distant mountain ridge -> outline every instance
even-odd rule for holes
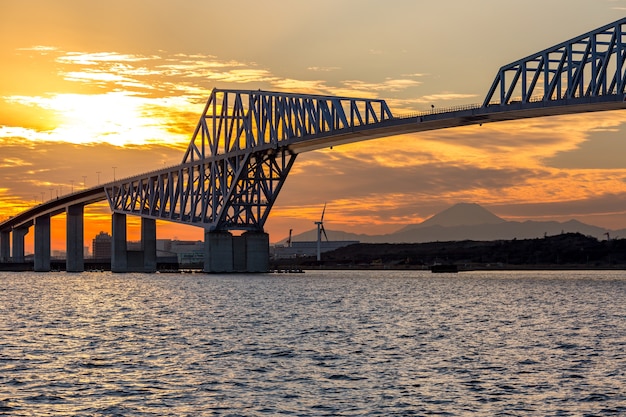
[[[480,241],[526,239],[537,238],[565,233],[579,233],[601,239],[609,232],[611,236],[626,236],[626,229],[612,230],[585,224],[576,220],[570,220],[565,222],[549,221],[527,221],[521,222],[507,221],[497,216],[476,203],[459,203],[437,214],[418,224],[408,225],[393,233],[381,235],[356,234],[347,232],[326,230],[329,240],[355,240],[365,243],[421,243],[439,241],[475,240]],[[313,241],[317,239],[316,230],[312,230],[293,236],[293,241]]]

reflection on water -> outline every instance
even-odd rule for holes
[[[137,416],[188,415],[479,415],[626,415],[626,278],[622,272],[475,272],[435,275],[428,272],[311,271],[294,275],[113,274],[105,273],[0,273],[0,415],[22,416],[111,415]]]

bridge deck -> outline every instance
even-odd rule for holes
[[[313,138],[292,138],[287,146],[297,153],[333,146],[384,137],[465,126],[487,123],[517,120],[531,118],[573,114],[626,109],[626,103],[623,95],[614,95],[524,103],[515,103],[504,105],[496,105],[449,112],[440,112],[409,117],[398,117],[373,125],[367,125],[330,133],[321,134]]]

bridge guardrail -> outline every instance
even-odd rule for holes
[[[427,116],[432,115],[450,113],[461,111],[472,110],[482,108],[482,104],[476,103],[471,104],[461,105],[440,108],[434,107],[429,110],[420,111],[397,115],[393,119],[403,119]],[[543,95],[535,95],[526,100],[526,103],[534,103],[544,101]],[[508,103],[504,104],[505,105],[515,104],[524,102],[521,96],[511,98]],[[486,107],[495,106],[500,106],[502,103],[498,101],[491,101]]]
[[[478,109],[482,106],[477,103],[472,104],[461,105],[449,107],[441,108],[434,107],[430,110],[414,112],[400,115],[393,117],[396,119],[402,119],[420,117],[437,114],[448,113],[459,111]]]

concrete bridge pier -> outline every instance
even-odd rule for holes
[[[79,204],[67,207],[66,212],[66,272],[84,272],[84,204]]]
[[[49,213],[35,218],[34,224],[35,228],[34,245],[34,272],[48,272],[51,268],[51,246],[50,217]]]
[[[112,237],[111,260],[111,272],[127,272],[127,238],[126,215],[118,213],[112,213]]]
[[[251,272],[260,273],[269,271],[269,234],[256,232],[246,232],[241,237],[245,240],[246,252],[246,272]]]
[[[204,268],[204,272],[209,273],[224,273],[239,272],[254,273],[267,272],[269,269],[269,236],[267,233],[251,232],[247,232],[239,236],[232,236],[231,233],[224,231],[213,232],[209,231],[205,231]]]
[[[234,271],[233,258],[233,237],[231,233],[227,232],[212,232],[205,230],[204,257],[204,267],[203,271],[209,273],[228,273]]]
[[[127,229],[126,214],[114,213],[112,217],[112,234],[111,271],[120,273],[131,272],[154,272],[157,270],[156,253],[156,221],[153,219],[141,218],[141,229],[142,249],[138,251],[129,251],[127,245]]]
[[[12,234],[12,258],[13,262],[18,263],[25,263],[25,247],[24,240],[26,235],[29,231],[29,227],[22,227],[13,229]]]
[[[4,263],[9,262],[10,258],[10,231],[8,230],[6,231],[0,231],[0,262]]]
[[[156,220],[152,219],[142,218],[141,227],[141,236],[143,260],[142,264],[143,272],[157,272],[157,267]]]

